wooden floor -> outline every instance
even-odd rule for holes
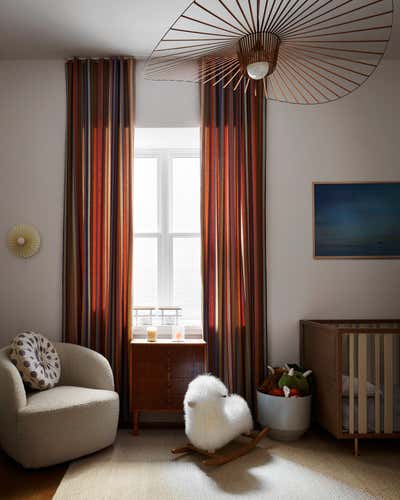
[[[33,470],[25,469],[7,456],[1,449],[0,451],[0,496],[1,500],[51,500],[65,473],[68,467],[68,463],[37,470]]]

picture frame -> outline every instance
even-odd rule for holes
[[[313,199],[313,259],[400,259],[400,182],[382,182],[378,181],[358,182],[312,182]]]

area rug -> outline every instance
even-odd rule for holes
[[[398,462],[399,454],[395,455],[396,461],[386,452],[371,452],[373,456],[354,458],[350,447],[342,442],[338,442],[324,436],[310,435],[295,443],[279,443],[266,438],[258,448],[242,458],[221,467],[206,467],[202,465],[199,457],[194,455],[174,456],[169,452],[171,448],[185,443],[184,433],[179,430],[143,430],[136,438],[128,430],[121,430],[118,435],[115,446],[76,461],[71,464],[55,495],[54,500],[90,499],[103,500],[175,500],[264,499],[295,499],[318,500],[389,498],[399,498],[397,493],[400,489]]]

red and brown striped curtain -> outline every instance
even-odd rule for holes
[[[116,387],[121,399],[121,417],[126,419],[128,412],[128,333],[131,288],[132,250],[132,186],[134,119],[134,78],[135,64],[133,59],[112,58],[96,60],[71,60],[66,63],[67,97],[67,132],[64,223],[63,316],[63,340],[95,349],[107,357],[113,369]]]
[[[235,92],[230,85],[223,89],[224,81],[216,85],[203,86],[201,102],[202,118],[202,254],[204,330],[208,346],[209,370],[226,383],[229,389],[244,396],[250,404],[254,406],[255,389],[264,375],[266,362],[266,153],[266,105],[261,86],[256,85],[244,93],[240,86]]]

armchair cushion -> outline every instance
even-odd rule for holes
[[[114,401],[118,399],[117,393],[105,390],[97,390],[80,387],[66,386],[58,386],[48,391],[28,393],[26,406],[20,412],[20,417],[26,417],[41,414],[42,415],[54,413],[59,413],[67,409],[79,408],[90,405],[96,405],[100,406],[104,403],[110,401]]]
[[[54,346],[48,339],[41,335],[31,331],[29,332],[22,332],[15,337],[11,345],[10,358],[12,362],[17,368],[23,380],[29,388],[39,390],[45,390],[54,387],[58,382],[60,378],[60,361]]]

